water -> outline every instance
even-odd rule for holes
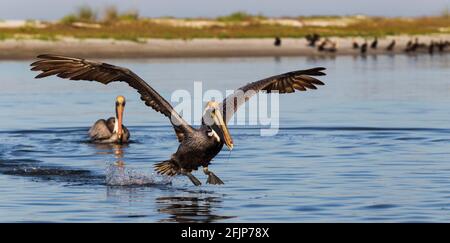
[[[210,167],[226,184],[222,186],[203,185],[195,188],[184,176],[170,180],[152,174],[153,163],[167,159],[176,149],[177,141],[165,117],[144,106],[136,93],[125,84],[104,85],[90,82],[73,82],[56,78],[33,80],[35,73],[28,71],[29,61],[1,61],[0,120],[0,221],[5,222],[329,222],[450,222],[450,79],[450,55],[398,56],[360,58],[345,56],[332,59],[276,58],[108,60],[113,63],[129,67],[150,82],[152,86],[168,99],[175,88],[193,90],[193,81],[204,81],[204,90],[214,88],[223,91],[266,76],[291,70],[319,66],[328,67],[327,76],[322,79],[327,85],[316,91],[281,96],[281,129],[276,137],[260,137],[258,127],[230,127],[236,148],[230,153],[224,149]],[[131,130],[133,142],[126,147],[86,144],[86,131],[95,120],[113,115],[114,97],[120,94],[128,98],[124,122]],[[124,161],[125,168],[115,167],[116,161]],[[200,172],[196,172],[203,183],[207,178]]]

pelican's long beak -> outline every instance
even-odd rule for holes
[[[234,145],[233,146],[233,141],[230,135],[227,125],[224,120],[221,113],[218,109],[214,109],[214,110],[212,113],[212,117],[217,126],[220,128],[223,134],[223,136],[224,142],[229,149],[230,150],[232,150]]]
[[[116,108],[117,130],[117,134],[119,142],[120,143],[122,142],[123,134],[123,130],[122,126],[123,122],[123,116],[125,104],[125,100],[123,96],[119,96],[116,100]]]

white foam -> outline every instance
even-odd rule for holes
[[[106,169],[106,184],[110,186],[127,186],[152,185],[156,185],[171,184],[171,178],[163,177],[138,171],[134,169],[127,168],[124,166],[119,166],[114,163],[109,165]]]

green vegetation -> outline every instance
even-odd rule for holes
[[[69,25],[77,22],[86,23],[113,23],[119,21],[135,21],[139,19],[139,15],[138,11],[134,10],[130,10],[120,13],[114,5],[107,6],[103,10],[103,15],[101,19],[98,18],[97,11],[87,5],[79,7],[75,13],[72,13],[63,17],[59,22],[63,24]]]
[[[449,7],[446,7],[442,12],[442,17],[446,18],[450,18],[450,11]]]
[[[122,13],[119,13],[119,12],[115,6],[107,6],[104,11],[103,22],[106,23],[112,23],[120,21],[135,21],[139,20],[139,14],[137,10],[129,10]]]
[[[221,16],[215,19],[218,21],[227,22],[234,22],[251,21],[258,20],[267,19],[265,16],[261,15],[251,15],[247,13],[242,11],[238,11],[225,16]]]
[[[0,28],[0,39],[14,38],[18,36],[46,40],[56,40],[62,37],[73,37],[82,39],[89,38],[109,38],[121,40],[141,41],[146,38],[184,39],[201,38],[271,38],[275,36],[286,37],[302,37],[311,33],[317,33],[323,36],[380,36],[404,34],[409,35],[439,33],[449,33],[450,19],[448,15],[448,9],[439,16],[415,18],[390,18],[355,16],[340,17],[336,16],[315,16],[279,19],[270,19],[261,15],[253,15],[243,12],[236,12],[226,16],[222,16],[215,19],[178,19],[170,17],[156,19],[142,18],[137,11],[132,10],[123,12],[119,12],[116,7],[110,6],[100,11],[102,17],[98,17],[97,11],[88,6],[83,6],[78,8],[76,12],[66,16],[58,22],[45,23],[45,27],[38,28],[32,24],[16,28]]]
[[[123,21],[135,21],[139,20],[139,14],[137,10],[129,10],[123,13],[119,16],[119,19]]]
[[[107,6],[104,11],[104,15],[103,20],[105,22],[113,22],[118,20],[119,18],[119,14],[117,8],[115,6],[111,5],[112,6]]]
[[[77,22],[84,22],[89,23],[96,22],[97,20],[97,15],[96,11],[91,8],[90,6],[86,5],[85,6],[81,6],[77,9],[76,13],[74,13],[67,15],[60,20],[61,23],[66,24],[71,24]]]

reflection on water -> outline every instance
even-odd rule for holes
[[[128,148],[129,146],[129,144],[119,144],[99,143],[90,143],[89,141],[88,145],[94,147],[98,152],[98,154],[104,154],[108,155],[109,154],[113,154],[117,160],[119,160],[123,158],[123,156],[124,150]]]
[[[8,222],[34,221],[55,222],[291,222],[314,221],[358,222],[377,221],[388,222],[449,221],[450,176],[449,147],[450,55],[382,56],[359,56],[312,58],[277,58],[185,59],[115,60],[113,63],[129,67],[148,81],[166,98],[175,89],[192,90],[192,81],[204,80],[204,89],[233,89],[256,79],[282,72],[315,66],[327,66],[326,85],[315,91],[280,96],[280,132],[275,137],[259,137],[259,129],[229,127],[236,146],[231,153],[223,151],[212,162],[211,167],[226,184],[222,186],[203,185],[197,189],[184,177],[169,179],[153,174],[153,165],[168,158],[176,150],[178,143],[167,118],[143,105],[135,91],[120,83],[106,86],[89,82],[72,82],[55,78],[33,80],[34,74],[27,71],[29,62],[0,62],[2,68],[0,102],[3,116],[0,128],[0,220]],[[118,95],[125,95],[128,101],[126,121],[133,135],[133,142],[126,145],[86,144],[88,126],[99,117],[110,116],[110,100]],[[207,180],[200,170],[195,173],[201,181]]]
[[[160,197],[156,199],[156,204],[158,208],[158,212],[170,215],[168,216],[170,217],[160,220],[160,222],[167,222],[190,223],[209,223],[216,222],[221,220],[235,218],[232,216],[223,216],[217,215],[214,211],[221,207],[222,201],[222,197],[194,197],[190,196],[184,197]]]

